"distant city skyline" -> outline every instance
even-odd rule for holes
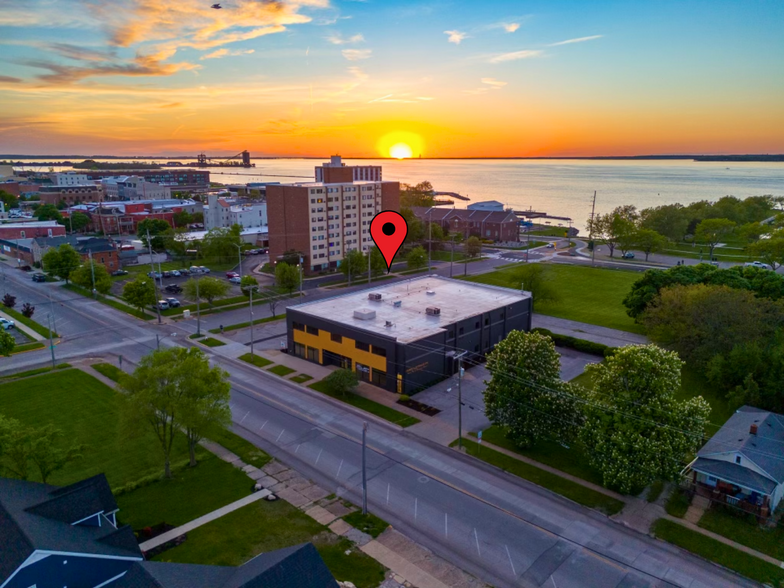
[[[274,2],[231,0],[214,10],[209,0],[30,0],[23,2],[0,1],[0,152],[17,154],[94,153],[125,155],[233,154],[247,148],[254,156],[319,157],[336,152],[346,157],[548,157],[667,154],[784,153],[784,39],[780,34],[784,5],[761,0],[697,2],[492,1],[483,3],[433,0],[429,2],[297,0]]]

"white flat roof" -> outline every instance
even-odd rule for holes
[[[381,284],[351,293],[288,307],[294,310],[355,328],[394,338],[403,343],[415,341],[443,331],[445,326],[531,297],[531,293],[431,275],[389,284]],[[375,317],[368,320],[354,318],[354,310],[375,310]],[[440,308],[440,316],[430,316],[425,312],[428,307]],[[378,293],[383,298],[379,301],[368,300],[369,293]],[[386,327],[387,320],[394,326]],[[395,306],[396,301],[401,302],[400,306]]]

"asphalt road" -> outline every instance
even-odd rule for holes
[[[538,586],[561,588],[676,586],[702,587],[749,586],[757,585],[671,546],[630,530],[599,514],[471,458],[435,444],[314,392],[238,362],[207,353],[213,361],[231,372],[232,410],[236,431],[317,482],[359,504],[362,422],[368,420],[368,503],[371,511],[446,559],[497,587]],[[22,273],[6,279],[7,288],[19,297],[19,302],[31,301],[40,313],[53,304],[57,329],[63,337],[56,349],[57,362],[87,356],[99,356],[115,362],[120,353],[130,362],[136,362],[155,345],[155,333],[163,337],[174,331],[179,335],[164,339],[161,345],[190,344],[181,326],[147,324],[51,284],[34,284]],[[25,369],[50,362],[48,349],[1,360],[0,372]]]

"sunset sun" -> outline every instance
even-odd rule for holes
[[[405,143],[398,143],[390,147],[389,154],[390,157],[398,159],[402,159],[411,158],[413,154],[411,147]]]

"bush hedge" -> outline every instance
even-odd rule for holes
[[[571,348],[582,352],[607,357],[613,354],[616,348],[586,340],[555,333],[547,329],[541,328],[534,328],[532,331],[545,335],[553,339],[554,343],[558,346]]]

